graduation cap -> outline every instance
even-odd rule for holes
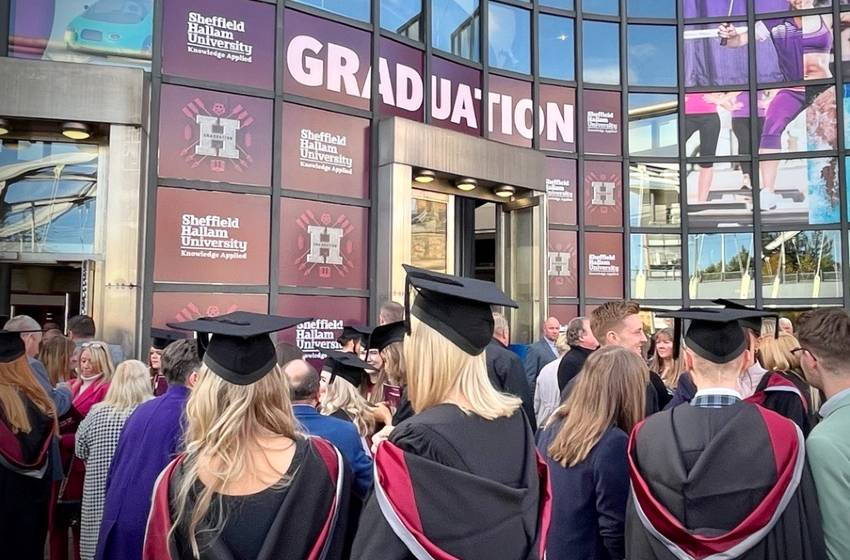
[[[0,363],[9,363],[21,357],[25,354],[25,346],[21,335],[22,333],[41,332],[40,330],[14,331],[0,330]]]
[[[188,337],[185,333],[172,330],[157,328],[151,328],[151,347],[157,350],[163,350],[171,343]]]
[[[394,342],[399,342],[403,341],[406,333],[405,321],[398,321],[376,327],[371,333],[367,347],[367,352],[372,349],[382,350]]]
[[[364,341],[367,341],[374,328],[363,325],[344,325],[343,328],[342,333],[338,341],[342,339],[356,339],[358,338]]]
[[[674,357],[678,358],[681,343],[682,321],[689,319],[690,323],[684,337],[687,347],[700,357],[717,364],[727,363],[738,357],[747,349],[749,340],[741,322],[777,316],[774,313],[749,309],[717,309],[694,308],[675,311],[658,310],[657,315],[662,318],[675,318],[674,337]]]
[[[269,334],[289,328],[309,320],[305,318],[295,318],[239,311],[216,317],[202,317],[195,320],[178,323],[167,323],[170,328],[198,332],[198,349],[206,366],[216,374],[228,382],[238,385],[248,385],[258,381],[271,371],[277,363],[275,348]]]
[[[727,309],[754,311],[760,311],[756,309],[731,300],[721,298],[719,299],[712,300],[712,303],[723,306]],[[753,318],[745,318],[740,321],[742,327],[754,331],[759,336],[761,335],[762,325],[762,318],[758,317]],[[776,320],[776,328],[775,330],[777,338],[779,331],[779,314],[772,314],[771,317],[775,316]]]
[[[330,384],[338,376],[351,383],[354,387],[359,388],[365,377],[367,369],[372,369],[369,364],[351,353],[328,349],[324,351],[326,357],[322,370],[331,373]]]
[[[508,297],[491,282],[439,273],[406,265],[402,265],[407,273],[405,289],[405,302],[406,332],[410,333],[410,322],[409,318],[411,314],[440,333],[465,352],[474,356],[480,354],[491,340],[493,333],[492,305],[517,308],[518,304]],[[411,287],[419,291],[411,306],[410,297]]]

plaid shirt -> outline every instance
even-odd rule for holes
[[[699,394],[693,398],[690,404],[695,407],[710,408],[720,408],[736,404],[742,400],[738,396],[727,394],[709,393],[707,394]]]

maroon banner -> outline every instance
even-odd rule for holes
[[[541,84],[539,88],[539,124],[540,148],[544,150],[575,152],[575,89],[551,85]]]
[[[478,70],[437,57],[431,57],[431,84],[432,88],[431,109],[432,123],[437,126],[473,135],[480,135],[481,107],[481,75]]]
[[[623,196],[621,163],[616,162],[584,161],[584,200],[585,224],[593,226],[622,226],[623,222],[622,211],[622,200]]]
[[[561,324],[565,327],[570,321],[578,316],[578,305],[561,304],[550,301],[548,307],[547,317],[552,316],[558,319]]]
[[[225,182],[268,187],[271,182],[272,146],[272,100],[165,84],[161,88],[161,99],[158,164],[160,177],[191,180]]]
[[[290,295],[278,295],[278,314],[290,316],[311,317],[313,320],[282,332],[278,335],[278,339],[295,344],[304,352],[305,358],[319,368],[325,356],[323,350],[341,348],[336,341],[341,334],[344,325],[367,324],[367,299],[352,297],[315,296]]]
[[[621,233],[608,233],[590,232],[585,234],[585,252],[586,256],[584,276],[587,297],[596,298],[623,298],[623,239]]]
[[[163,2],[162,73],[203,80],[273,90],[274,84],[275,5],[249,0],[170,0]]]
[[[207,316],[218,316],[237,311],[247,311],[261,313],[268,313],[268,296],[263,294],[211,293],[155,292],[153,297],[151,326],[165,329],[167,323],[188,321]]]
[[[488,109],[488,129],[490,139],[523,147],[531,147],[533,135],[533,109],[531,83],[492,74],[489,76]]]
[[[308,15],[288,8],[284,16],[284,41],[286,55],[284,65],[284,92],[315,99],[337,103],[367,110],[370,106],[371,87],[370,83],[371,37],[369,32]]]
[[[279,281],[282,286],[366,289],[368,265],[368,208],[296,199],[283,198],[281,206]]]
[[[621,124],[622,120],[620,92],[584,90],[584,101],[583,144],[585,153],[609,155],[620,155],[622,150]]]
[[[154,280],[163,282],[216,283],[258,285],[269,283],[270,197],[264,196],[159,187],[157,193]]]
[[[549,297],[578,297],[578,258],[577,233],[573,231],[548,230],[548,260],[547,264],[549,292]]]
[[[360,198],[368,198],[369,166],[369,120],[297,105],[285,103],[283,107],[283,150],[282,167],[284,188],[317,193],[342,195]]]
[[[548,223],[560,225],[577,225],[576,181],[576,171],[577,165],[576,160],[563,158],[547,157],[545,161],[545,183],[548,206]]]
[[[379,93],[381,99],[380,112],[382,116],[399,116],[418,121],[424,121],[424,87],[422,77],[424,73],[423,53],[419,50],[381,36],[380,43],[380,70]]]

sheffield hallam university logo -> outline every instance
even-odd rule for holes
[[[307,210],[298,217],[296,222],[300,230],[297,242],[300,254],[295,263],[305,278],[316,270],[320,278],[331,278],[333,271],[344,277],[353,270],[354,264],[350,257],[355,249],[349,234],[354,230],[354,226],[345,215],[341,214],[334,220],[329,212],[322,213],[317,217],[313,211]]]
[[[252,145],[252,136],[250,128],[256,119],[239,102],[229,108],[225,102],[214,102],[208,106],[199,96],[182,106],[182,112],[189,121],[184,126],[184,138],[188,144],[181,151],[180,156],[193,168],[208,164],[211,171],[219,173],[225,172],[229,164],[236,172],[244,172],[253,162],[253,158],[248,151]]]
[[[567,277],[571,276],[570,266],[572,257],[571,251],[548,251],[548,276],[557,278],[556,282],[560,283],[564,282],[558,278],[562,277]]]

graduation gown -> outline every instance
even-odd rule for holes
[[[638,559],[676,559],[819,560],[826,557],[816,492],[806,461],[802,432],[792,423],[773,412],[748,402],[739,403],[717,409],[680,406],[649,418],[634,429],[629,444],[629,464],[632,487],[626,518],[626,557]]]
[[[271,524],[256,560],[341,560],[345,537],[348,501],[350,490],[350,475],[338,450],[325,440],[314,436],[306,439],[307,447],[302,464],[297,465],[295,473],[286,489],[286,494]],[[169,537],[173,524],[173,505],[182,472],[181,465],[184,455],[180,455],[164,469],[156,483],[145,536],[143,556],[144,560],[177,560],[181,558],[177,544]],[[200,552],[203,560],[231,560],[234,556],[221,539],[216,539]]]
[[[48,472],[48,460],[56,427],[55,419],[42,413],[29,399],[23,398],[31,426],[29,434],[14,433],[0,411],[0,540],[3,557],[18,560],[43,560],[44,548],[47,531],[49,504],[52,481],[51,472]]]
[[[486,560],[538,560],[543,558],[551,513],[548,471],[545,463],[535,450],[533,437],[522,413],[489,421],[475,415],[467,415],[454,405],[442,404],[423,411],[396,427],[389,439],[379,445],[375,458],[375,488],[362,514],[351,557],[356,560]]]

